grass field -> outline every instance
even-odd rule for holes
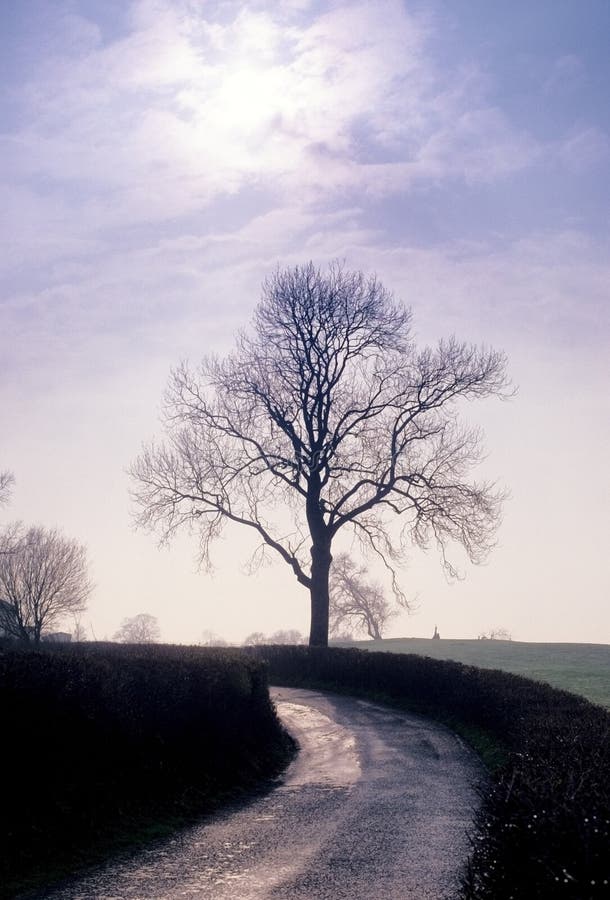
[[[530,643],[512,641],[468,640],[438,640],[415,638],[393,638],[376,641],[360,641],[349,645],[369,650],[400,653],[412,653],[439,659],[451,660],[484,668],[494,668],[546,682],[556,687],[580,694],[595,703],[610,708],[610,644]]]

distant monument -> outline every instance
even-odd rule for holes
[[[435,624],[434,633],[432,639],[437,640],[441,639],[440,638],[440,633],[439,633],[436,625]]]

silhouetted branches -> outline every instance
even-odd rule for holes
[[[386,624],[398,611],[386,597],[383,588],[380,584],[366,580],[366,567],[357,565],[345,552],[334,557],[330,575],[330,634],[334,636],[353,630],[364,631],[371,639],[382,639]]]
[[[397,304],[376,278],[349,272],[334,263],[325,274],[311,265],[276,271],[265,283],[251,332],[239,334],[235,352],[222,360],[206,357],[196,371],[184,363],[172,372],[164,403],[165,443],[147,446],[132,467],[140,524],[159,528],[165,540],[184,524],[198,528],[203,562],[208,563],[210,546],[228,521],[246,526],[291,567],[299,582],[310,590],[312,602],[312,643],[328,642],[328,584],[332,542],[347,525],[393,569],[411,541],[424,548],[436,541],[448,573],[456,574],[447,552],[452,541],[462,545],[473,562],[480,562],[492,546],[503,496],[492,484],[469,482],[469,473],[480,457],[480,434],[458,424],[456,402],[506,393],[505,359],[503,354],[450,339],[418,352],[411,339],[409,311]],[[404,526],[397,537],[388,525],[397,515]]]
[[[146,613],[140,613],[133,617],[124,619],[120,627],[114,635],[113,640],[123,643],[127,643],[140,644],[157,642],[160,638],[161,634],[157,617]]]
[[[0,506],[4,505],[8,502],[14,482],[14,477],[12,473],[8,471],[0,472]]]
[[[0,626],[5,633],[25,641],[39,642],[43,631],[67,615],[84,611],[92,586],[87,573],[86,549],[76,541],[63,537],[59,531],[34,526],[24,531],[18,525],[8,530],[2,542],[10,541],[9,551],[0,555]]]

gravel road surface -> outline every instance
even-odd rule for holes
[[[171,839],[109,866],[59,890],[39,895],[58,900],[272,900],[441,900],[454,897],[461,868],[468,853],[467,835],[477,803],[475,785],[485,776],[476,758],[453,733],[427,720],[349,697],[282,687],[271,691],[282,719],[301,747],[299,754],[270,794],[231,807]]]

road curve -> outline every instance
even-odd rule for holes
[[[468,832],[477,803],[476,784],[485,776],[476,758],[452,732],[425,719],[346,696],[283,688],[271,691],[282,719],[301,747],[299,754],[271,793],[230,808],[166,841],[55,891],[39,895],[56,900],[294,900],[442,900],[455,896],[459,874],[468,852]]]

